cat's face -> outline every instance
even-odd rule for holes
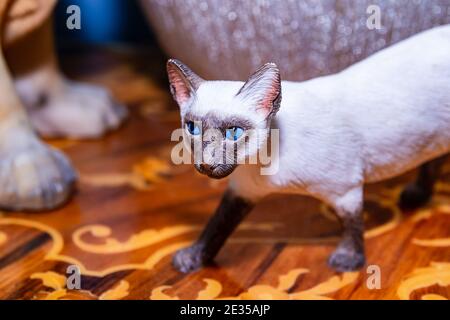
[[[217,179],[229,176],[239,164],[248,163],[250,158],[254,157],[262,146],[266,145],[270,128],[270,120],[277,113],[281,100],[281,84],[279,71],[275,64],[270,63],[263,66],[250,76],[247,82],[223,81],[206,81],[202,79],[186,66],[177,60],[169,60],[167,66],[171,91],[180,109],[184,141],[193,154],[195,167],[201,173]]]

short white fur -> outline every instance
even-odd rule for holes
[[[364,250],[360,244],[362,238],[363,184],[376,182],[399,175],[437,157],[450,153],[450,24],[423,32],[384,50],[337,74],[302,82],[281,82],[281,105],[277,113],[272,117],[257,111],[261,100],[274,93],[274,76],[278,71],[275,65],[266,65],[258,75],[259,82],[251,87],[250,95],[237,94],[245,83],[229,81],[202,81],[189,100],[189,104],[182,106],[182,118],[188,113],[199,118],[239,118],[252,123],[253,129],[279,129],[280,141],[278,157],[272,153],[272,160],[279,169],[274,175],[260,175],[261,165],[239,165],[230,176],[229,188],[235,195],[255,203],[271,193],[289,193],[309,195],[321,200],[334,208],[344,225],[344,236],[337,249],[330,258],[330,265],[341,271],[355,270],[364,263]],[[254,154],[258,147],[254,145],[250,148]]]
[[[281,108],[272,122],[272,128],[280,128],[280,152],[278,161],[280,169],[276,175],[261,176],[257,167],[249,165],[240,165],[231,176],[230,185],[236,193],[256,201],[270,193],[298,193],[312,195],[335,207],[343,206],[354,207],[361,205],[362,184],[379,181],[399,175],[437,156],[450,152],[450,26],[444,26],[421,33],[384,50],[337,74],[304,82],[282,82],[282,97]],[[235,101],[237,92],[244,82],[222,81],[206,81],[200,85],[190,112],[202,116],[212,112],[216,115],[246,117],[264,126],[263,118],[257,115],[249,104],[245,107]]]

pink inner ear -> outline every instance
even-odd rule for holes
[[[248,80],[239,91],[237,95],[243,99],[249,101],[251,105],[255,106],[257,112],[266,117],[273,113],[277,113],[281,100],[281,82],[279,70],[274,63],[267,63],[259,68],[259,69],[250,76]]]
[[[260,105],[257,109],[257,111],[264,112],[264,115],[268,115],[272,110],[274,100],[278,97],[279,93],[279,87],[276,82],[273,82],[264,96],[260,103]]]
[[[178,104],[182,104],[186,102],[191,96],[191,90],[189,84],[188,84],[186,79],[181,75],[179,71],[175,70],[174,68],[170,68],[168,71],[169,80],[172,87],[175,92],[173,93],[175,98],[178,103]]]

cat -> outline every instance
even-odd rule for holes
[[[280,72],[275,63],[267,63],[255,72],[245,83],[237,81],[205,81],[180,61],[172,59],[167,62],[167,69],[171,91],[180,108],[181,120],[188,146],[200,139],[203,159],[194,165],[199,172],[217,180],[230,175],[230,181],[219,206],[197,241],[191,246],[177,252],[173,259],[174,266],[183,273],[194,271],[211,262],[232,232],[262,198],[273,193],[292,193],[312,196],[333,207],[343,227],[342,239],[328,260],[329,266],[340,272],[356,270],[365,266],[363,206],[363,185],[394,177],[421,165],[417,181],[403,189],[399,203],[404,207],[416,208],[429,200],[441,167],[450,151],[450,24],[423,32],[377,53],[339,73],[303,82],[282,82]],[[260,165],[242,164],[236,160],[251,156],[269,139],[272,129],[278,129],[280,142],[278,155],[272,160],[278,162],[278,171],[271,175],[261,175]],[[266,136],[244,148],[237,145],[252,130],[266,131]],[[201,135],[210,128],[222,133],[210,140]],[[235,144],[234,161],[222,151]],[[220,161],[222,154],[228,161]]]

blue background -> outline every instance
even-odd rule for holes
[[[59,0],[55,12],[55,31],[58,45],[61,47],[86,44],[90,45],[95,44],[128,43],[131,44],[153,44],[155,40],[137,1],[133,0]],[[81,30],[71,30],[67,29],[66,24],[67,18],[71,15],[66,13],[67,8],[71,5],[78,5],[81,10]]]

